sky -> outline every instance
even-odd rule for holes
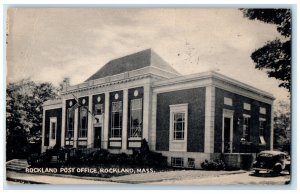
[[[253,21],[243,17],[242,13],[237,9],[215,9],[193,8],[181,9],[177,8],[159,9],[134,8],[130,9],[100,8],[72,8],[68,9],[48,8],[16,8],[8,10],[7,83],[29,78],[34,81],[50,82],[57,86],[66,77],[71,78],[71,85],[78,84],[84,81],[109,61],[119,57],[146,49],[151,48],[181,74],[185,75],[213,70],[273,94],[277,100],[288,100],[288,93],[286,89],[278,87],[279,81],[273,78],[269,78],[264,71],[255,69],[255,65],[250,56],[252,52],[261,47],[268,41],[273,40],[281,35],[276,31],[276,26],[258,21]]]

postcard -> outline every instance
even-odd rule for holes
[[[292,9],[282,8],[259,9],[231,8],[127,8],[11,8],[7,12],[6,41],[7,63],[6,110],[6,183],[11,184],[76,184],[127,185],[132,184],[155,185],[290,185],[293,164],[291,160],[291,99]]]

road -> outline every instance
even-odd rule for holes
[[[55,176],[32,174],[20,173],[9,171],[7,173],[7,177],[11,179],[9,179],[8,183],[12,183],[9,181],[16,181],[20,183],[31,184],[37,183],[52,184],[86,184],[84,185],[93,184],[105,185],[118,184],[137,184],[158,185],[205,185],[275,185],[285,185],[290,179],[290,175],[283,173],[280,175],[273,175],[265,173],[261,173],[258,175],[254,175],[253,173],[244,171],[211,171],[189,170],[181,170],[179,171],[175,171],[161,172],[145,174],[134,174],[123,176],[115,177],[104,179],[100,179],[89,177],[61,176]]]

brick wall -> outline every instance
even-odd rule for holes
[[[259,118],[266,118],[266,126],[264,136],[266,143],[266,149],[270,148],[271,112],[271,105],[246,97],[236,94],[217,88],[216,87],[215,94],[216,101],[215,108],[215,137],[214,152],[221,153],[222,143],[222,119],[223,109],[228,109],[234,111],[233,120],[233,152],[240,152],[240,141],[242,137],[243,123],[243,114],[247,114],[251,116],[250,125],[250,141],[255,145],[259,145]],[[224,97],[232,98],[232,106],[224,105]],[[243,106],[244,102],[251,104],[251,111],[245,110]],[[266,108],[266,114],[260,114],[259,110],[260,106]]]
[[[161,151],[169,151],[169,141],[170,109],[169,105],[180,104],[188,103],[188,117],[187,140],[187,152],[204,152],[204,138],[205,116],[205,87],[202,88],[196,88],[176,91],[161,93],[157,95],[157,106],[156,139],[156,150]]]

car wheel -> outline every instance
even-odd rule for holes
[[[259,174],[259,170],[255,170],[255,174]]]
[[[273,170],[273,172],[279,174],[282,170],[281,166],[275,166]]]

